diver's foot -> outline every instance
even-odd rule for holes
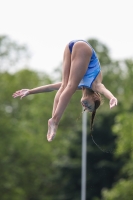
[[[48,142],[51,142],[54,138],[56,134],[57,127],[58,127],[53,120],[54,119],[49,119],[48,122],[48,127],[47,138]]]

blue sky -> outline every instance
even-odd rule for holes
[[[58,66],[61,64],[65,46],[71,39],[84,39],[95,38],[106,44],[110,48],[110,53],[113,59],[118,59],[133,58],[133,21],[132,0],[59,0],[0,0],[0,35],[7,35],[19,43],[23,44],[27,44],[32,54],[32,56],[29,65],[33,69],[50,73]]]

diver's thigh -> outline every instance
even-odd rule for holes
[[[67,86],[65,85],[67,85],[70,73],[71,61],[71,56],[70,51],[68,45],[67,45],[65,49],[63,58],[62,73],[62,86],[65,87]]]
[[[88,45],[84,43],[79,43],[79,42],[75,44],[73,48],[73,52],[71,58],[71,65],[69,79],[69,84],[74,84],[75,87],[77,87],[79,83],[85,74],[88,68],[88,65],[90,61],[92,53],[92,51],[90,47],[88,47]]]

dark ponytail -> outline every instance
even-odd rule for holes
[[[98,93],[94,92],[94,103],[95,103],[94,107],[94,111],[92,112],[90,124],[90,130],[93,131],[94,118],[95,118],[97,108],[101,105],[101,100],[102,102],[101,97],[102,96]]]
[[[95,92],[93,93],[95,93],[94,96],[94,102],[95,104],[93,113],[92,111],[90,126],[91,132],[91,136],[92,140],[97,147],[102,151],[106,153],[111,153],[111,151],[107,151],[101,148],[95,141],[92,134],[93,128],[94,120],[96,113],[97,108],[103,103],[103,99],[102,99],[100,94]],[[100,98],[97,98],[98,97]]]
[[[93,111],[91,116],[90,129],[92,132],[93,130],[94,119],[95,117],[96,111]]]

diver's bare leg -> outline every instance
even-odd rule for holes
[[[63,60],[62,75],[62,83],[60,89],[58,90],[54,99],[52,114],[52,118],[54,114],[59,101],[60,96],[64,90],[67,85],[69,77],[71,62],[71,56],[68,45],[67,45],[64,52]],[[48,127],[47,138],[50,142],[49,138],[51,138],[50,136],[52,133],[52,137],[53,139],[55,134],[53,133],[56,133],[57,126],[50,120],[48,120]]]
[[[53,107],[52,116],[53,116],[59,101],[60,96],[63,91],[67,85],[69,77],[71,62],[71,56],[68,45],[67,45],[65,49],[63,59],[62,74],[62,83],[60,89],[58,90],[54,99]]]
[[[55,136],[58,126],[60,120],[72,96],[76,90],[80,81],[84,75],[86,71],[91,57],[92,51],[90,47],[85,43],[81,42],[76,42],[73,48],[73,52],[71,56],[71,62],[70,73],[67,86],[65,88],[61,94],[58,101],[59,101],[51,119],[49,121],[48,132],[47,137],[48,141],[52,141]],[[64,75],[65,77],[65,74]]]

